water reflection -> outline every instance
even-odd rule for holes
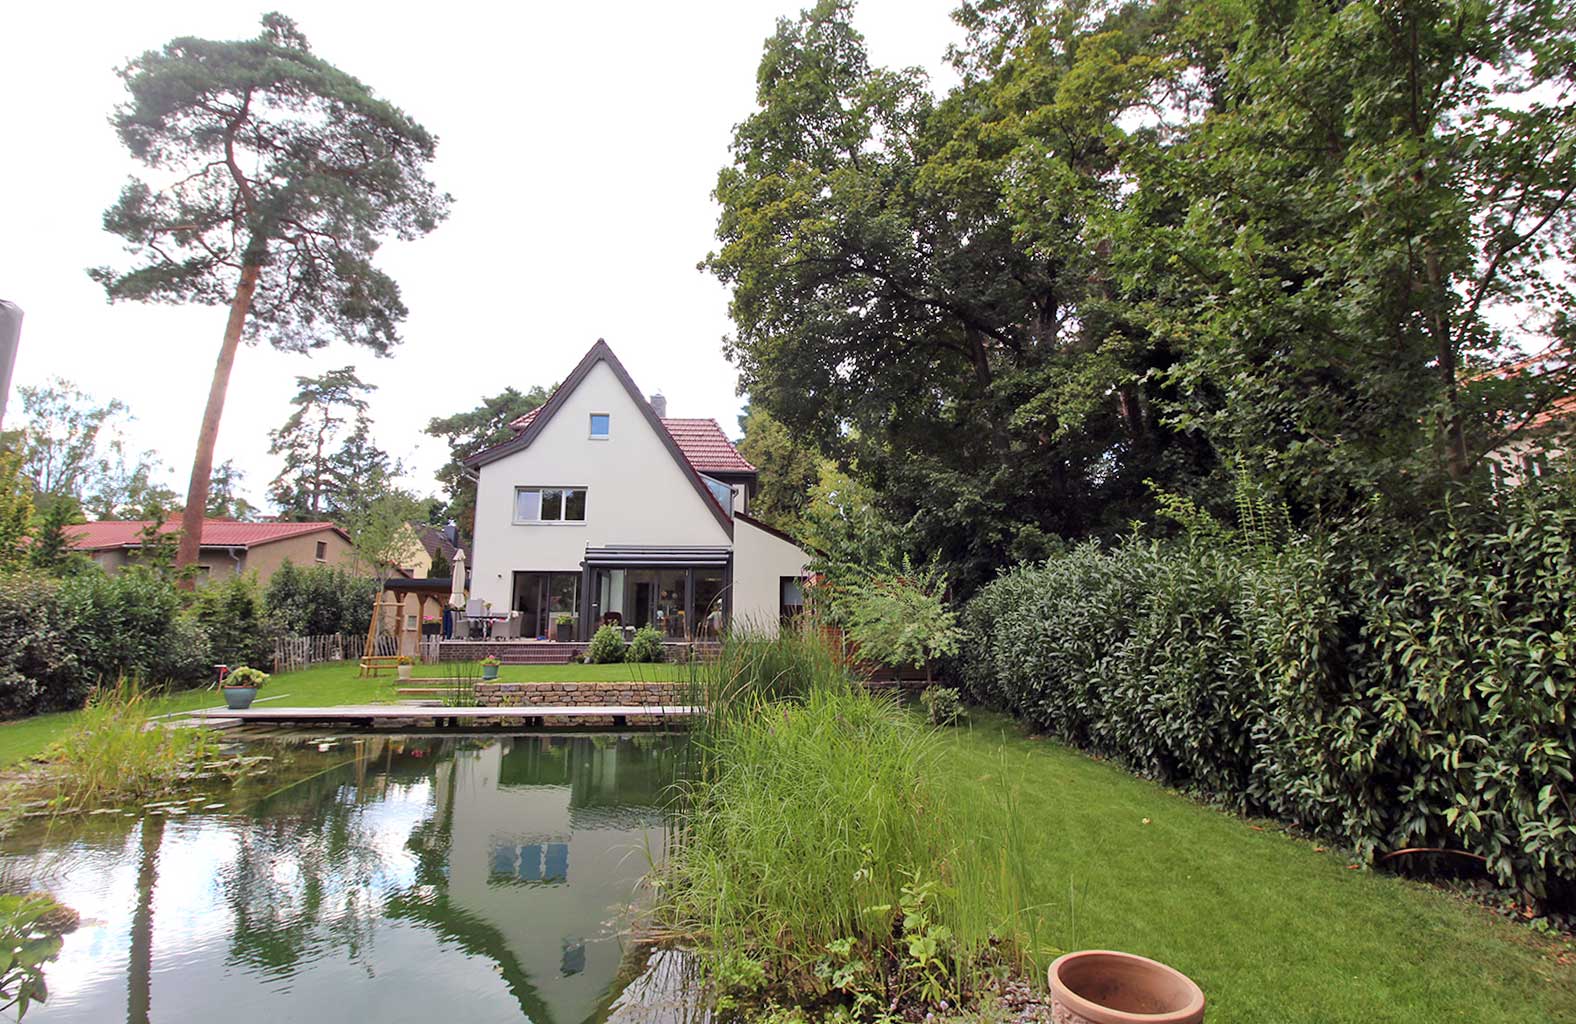
[[[667,791],[682,760],[681,739],[647,734],[632,736],[514,736],[461,739],[365,738],[304,745],[270,745],[273,768],[195,811],[89,817],[53,831],[15,834],[0,852],[4,868],[76,908],[84,919],[48,972],[51,1001],[30,1011],[28,1021],[178,1021],[222,1011],[228,1024],[251,1021],[372,1019],[426,1021],[457,1013],[465,1020],[572,1024],[604,1020],[630,973],[617,927],[632,895],[666,847]]]

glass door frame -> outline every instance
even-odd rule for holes
[[[695,642],[698,621],[695,600],[697,578],[704,575],[722,575],[723,583],[720,593],[722,600],[721,624],[724,630],[731,621],[733,588],[733,564],[731,556],[725,565],[682,563],[662,564],[640,563],[582,563],[582,578],[580,588],[580,626],[577,638],[584,643],[600,627],[599,588],[597,574],[601,572],[624,571],[624,606],[626,615],[633,612],[633,588],[649,574],[660,578],[663,573],[685,572],[684,635],[673,642]],[[640,625],[625,619],[624,625]]]

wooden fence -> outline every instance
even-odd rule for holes
[[[276,639],[274,646],[273,672],[291,671],[317,664],[360,659],[367,642],[365,636],[358,634],[330,634],[310,636],[289,636]],[[397,638],[389,636],[380,636],[372,653],[378,655],[397,655]]]

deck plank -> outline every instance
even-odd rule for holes
[[[703,713],[703,708],[692,706],[662,705],[578,705],[562,706],[534,705],[495,707],[380,705],[343,705],[330,707],[275,707],[240,710],[216,709],[192,712],[193,717],[209,719],[228,719],[252,722],[361,722],[396,719],[516,719],[614,717],[636,716],[670,718],[692,717]]]

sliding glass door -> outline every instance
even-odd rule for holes
[[[580,572],[515,572],[514,577],[514,594],[512,608],[522,614],[521,636],[528,638],[558,639],[556,625],[559,619],[567,617],[571,621],[570,638],[577,636],[580,611],[579,598]]]
[[[592,631],[603,624],[615,624],[621,627],[654,627],[668,640],[714,639],[720,634],[726,614],[726,570],[714,567],[631,568],[597,568],[590,571],[589,625]]]

